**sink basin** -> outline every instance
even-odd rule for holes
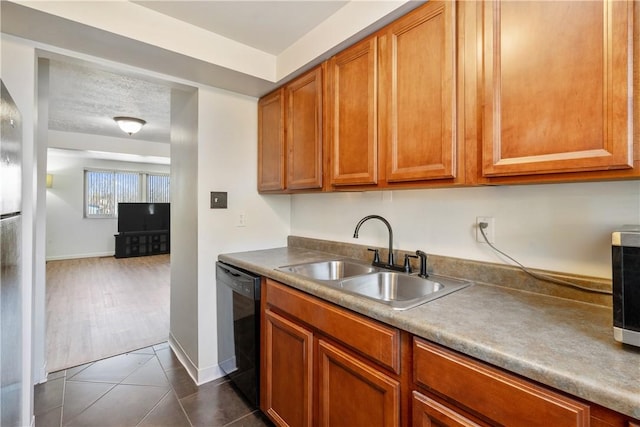
[[[384,271],[350,278],[341,281],[340,285],[345,291],[363,296],[389,305],[398,310],[405,310],[459,290],[469,285],[471,283],[449,278],[432,276],[426,279],[401,273]]]
[[[346,278],[375,272],[378,269],[369,265],[347,260],[332,260],[325,261],[292,265],[279,267],[278,270],[296,274],[307,277],[311,279],[325,281],[337,281]]]
[[[426,279],[421,277],[399,272],[383,270],[354,260],[346,259],[331,260],[297,264],[279,267],[277,270],[302,276],[309,279],[318,281],[349,293],[368,298],[388,305],[397,310],[405,310],[449,294],[470,285],[471,283],[451,278],[433,275]]]

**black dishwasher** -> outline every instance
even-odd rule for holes
[[[260,277],[249,272],[221,262],[216,262],[218,356],[219,366],[229,377],[231,381],[245,396],[252,403],[257,407],[259,406],[260,303]]]

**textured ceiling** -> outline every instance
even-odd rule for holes
[[[125,138],[132,138],[158,142],[170,142],[170,94],[171,88],[168,84],[147,80],[133,75],[108,71],[91,64],[68,62],[57,59],[50,59],[49,115],[49,129],[61,131],[83,133]],[[131,136],[121,131],[113,119],[114,116],[131,116],[143,119],[147,122],[140,132]]]

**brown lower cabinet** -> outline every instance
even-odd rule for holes
[[[286,426],[312,426],[312,392],[311,388],[313,384],[313,336],[312,332],[267,309],[264,315],[264,361],[266,369],[262,369],[265,375],[262,382],[263,410],[277,425]]]
[[[425,340],[269,279],[264,279],[262,290],[261,410],[278,426],[305,427],[385,427],[398,426],[429,427],[433,426],[464,427],[479,426],[640,427],[639,422],[616,412],[554,390]]]
[[[483,426],[485,424],[472,421],[466,416],[447,406],[438,402],[433,399],[428,397],[417,391],[413,391],[412,412],[413,427],[426,427],[437,426],[460,427],[470,427]]]
[[[267,279],[263,286],[263,304],[261,396],[261,409],[276,426],[389,427],[401,426],[401,371],[410,371],[400,366],[400,331]]]
[[[317,343],[318,349],[318,426],[354,426],[389,427],[399,425],[400,417],[400,382],[360,359],[351,355],[339,346],[320,339]]]
[[[444,406],[464,419],[464,412],[474,414],[479,420],[484,419],[491,425],[556,426],[589,426],[590,406],[527,381],[438,346],[417,338],[414,341],[414,383],[434,395],[453,403]],[[480,425],[474,422],[450,425]]]

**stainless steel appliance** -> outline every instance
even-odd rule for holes
[[[259,365],[260,343],[260,277],[249,272],[217,261],[216,265],[218,354],[219,366],[229,377],[231,381],[255,407],[259,407]]]
[[[1,243],[0,252],[0,364],[1,371],[0,386],[0,426],[21,426],[20,413],[22,405],[22,297],[21,274],[21,164],[22,126],[20,113],[1,79],[0,81],[1,100],[0,115],[0,236]]]
[[[640,347],[640,225],[634,226],[625,226],[622,230],[612,233],[612,259],[614,338],[618,341]]]

